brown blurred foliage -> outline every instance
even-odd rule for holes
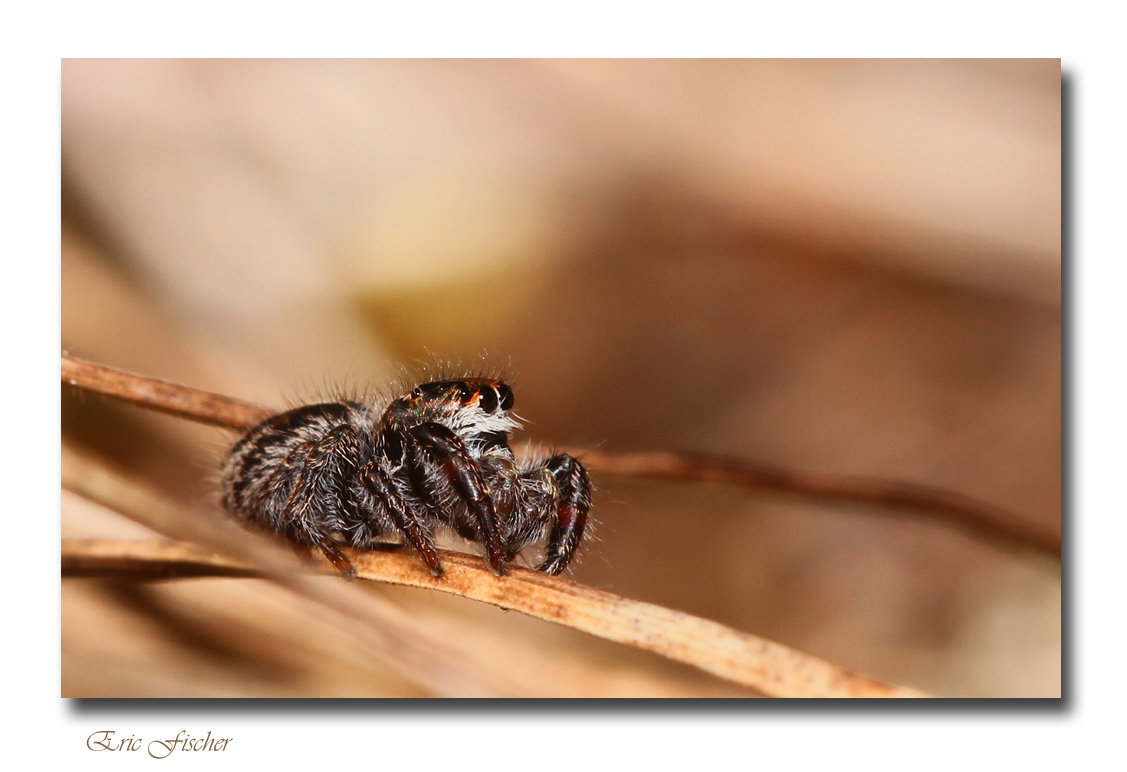
[[[273,405],[348,383],[388,384],[413,360],[438,358],[509,371],[529,441],[608,448],[717,452],[815,471],[862,474],[921,482],[969,494],[1059,528],[1061,515],[1061,85],[1059,60],[1005,61],[273,61],[69,60],[63,64],[63,348],[86,359]],[[1061,578],[1055,566],[989,549],[939,527],[714,488],[599,477],[593,537],[571,578],[620,594],[677,608],[782,642],[876,677],[944,696],[1055,696],[1061,693]],[[326,632],[282,591],[254,580],[213,579],[138,586],[68,579],[63,586],[63,691],[66,696],[413,695],[419,690]],[[571,684],[576,694],[740,694],[738,689],[634,651],[503,612],[418,591],[376,589],[483,659],[508,663],[531,688]],[[175,496],[203,500],[228,434],[64,390],[64,441],[95,450]],[[127,536],[137,527],[64,495],[63,536]]]

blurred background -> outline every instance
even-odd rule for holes
[[[440,359],[507,372],[528,427],[518,441],[617,450],[709,451],[814,472],[869,475],[933,485],[979,498],[1059,531],[1061,514],[1061,81],[1060,60],[408,60],[65,60],[62,67],[62,348],[77,357],[274,406],[344,383],[388,385],[403,367]],[[688,612],[788,644],[881,679],[948,696],[1060,696],[1061,596],[1058,564],[992,549],[942,526],[724,488],[597,476],[592,535],[570,579]],[[63,581],[63,696],[414,696],[423,692],[324,627],[302,602],[259,580],[201,579],[139,585],[73,578]],[[401,605],[483,662],[500,665],[535,692],[557,696],[740,695],[745,691],[652,656],[468,601],[401,588],[365,587]],[[103,456],[172,496],[193,501],[215,496],[211,477],[231,434],[63,390],[63,442]],[[144,538],[141,527],[63,493],[63,537]]]

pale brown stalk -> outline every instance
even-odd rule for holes
[[[774,697],[919,697],[927,695],[907,688],[885,684],[775,642],[684,613],[628,599],[516,566],[504,579],[492,575],[479,557],[443,550],[441,554],[446,573],[440,580],[432,576],[415,556],[406,551],[348,552],[359,578],[441,591],[557,623],[606,639],[648,650]],[[61,563],[64,575],[163,578],[178,576],[256,576],[253,564],[208,552],[190,543],[157,541],[64,540]],[[335,572],[325,560],[320,569],[327,573]]]
[[[270,411],[233,398],[163,381],[136,375],[63,355],[61,373],[62,383],[88,391],[113,397],[139,406],[210,425],[239,429],[249,429],[271,415]]]

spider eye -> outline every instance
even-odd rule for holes
[[[478,407],[486,413],[493,413],[497,409],[499,402],[499,397],[495,388],[488,385],[480,389]]]
[[[465,382],[457,382],[456,385],[459,395],[460,401],[464,404],[470,403],[475,393]]]
[[[422,393],[421,388],[417,387],[411,392],[410,396],[414,399],[418,399],[422,397]]]
[[[509,386],[505,384],[500,384],[497,386],[497,390],[500,400],[500,406],[502,410],[507,411],[513,408],[514,402],[513,392]]]

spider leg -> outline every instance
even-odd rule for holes
[[[442,471],[462,498],[479,525],[485,548],[487,561],[492,571],[499,576],[506,572],[505,557],[494,504],[483,479],[481,471],[460,438],[451,429],[436,423],[426,423],[411,428],[407,433],[411,440],[412,452],[416,447],[430,453],[442,466]]]
[[[573,456],[562,454],[548,459],[542,467],[550,477],[553,487],[558,491],[558,500],[544,561],[537,569],[551,575],[558,575],[568,566],[581,540],[590,507],[590,486],[585,469]]]
[[[281,520],[287,524],[287,532],[298,541],[318,547],[335,567],[349,580],[355,578],[355,570],[350,561],[331,538],[328,532],[343,530],[345,523],[355,506],[348,496],[346,479],[353,470],[358,440],[356,430],[347,424],[330,429],[320,438],[295,450],[286,460],[287,464],[301,464],[301,470],[282,509]]]
[[[435,577],[441,577],[444,572],[434,544],[434,538],[431,531],[412,510],[408,503],[393,486],[389,484],[382,472],[373,464],[368,464],[361,473],[362,481],[371,494],[381,503],[395,524],[403,533],[407,541],[419,554],[428,568]]]
[[[312,561],[312,548],[315,546],[321,550],[335,567],[342,572],[342,577],[350,581],[355,578],[355,570],[351,563],[342,553],[331,540],[326,542],[313,545],[306,544],[295,541],[289,541],[290,545],[295,555],[304,562]]]
[[[326,537],[316,543],[321,550],[332,564],[336,568],[341,572],[343,578],[350,581],[354,580],[356,576],[355,568],[349,559],[331,539]]]

